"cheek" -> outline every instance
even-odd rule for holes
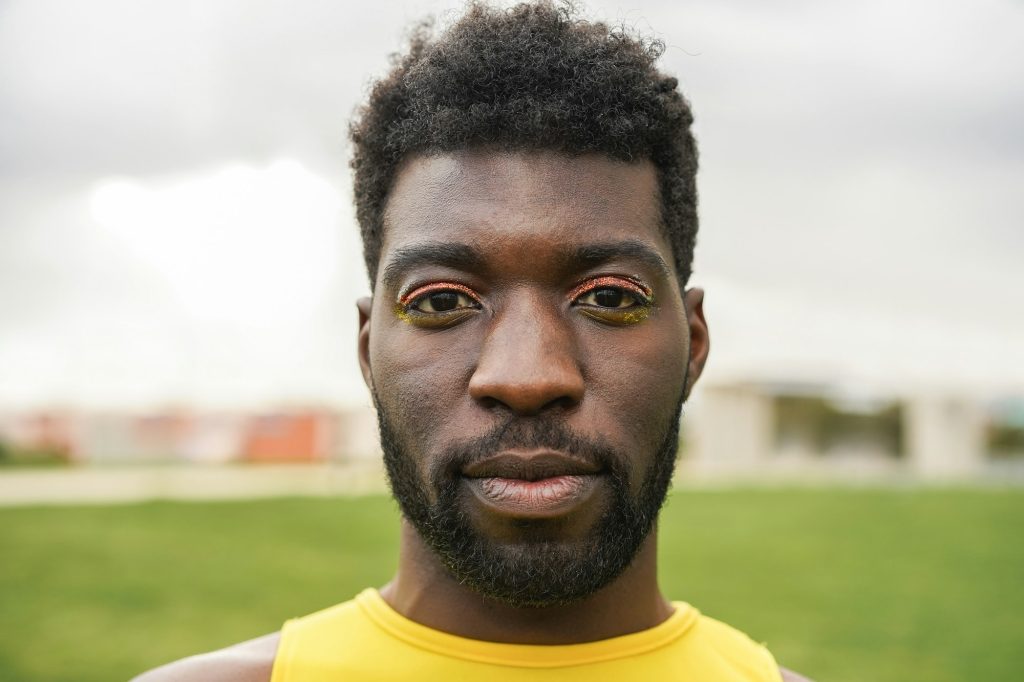
[[[676,418],[676,409],[683,393],[688,354],[686,328],[680,324],[658,324],[652,319],[647,329],[628,334],[609,334],[590,338],[586,345],[588,389],[599,412],[598,418],[605,424],[620,426],[624,441],[637,448],[638,453],[650,453],[660,444],[671,421]]]
[[[429,449],[433,441],[457,426],[457,413],[467,394],[466,390],[472,355],[465,339],[443,333],[419,333],[402,328],[406,324],[396,319],[375,335],[371,333],[370,354],[372,376],[377,398],[408,449],[417,453]]]

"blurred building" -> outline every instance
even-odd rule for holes
[[[684,469],[696,476],[757,478],[764,477],[855,478],[966,479],[993,476],[1011,469],[1024,476],[1024,399],[977,400],[966,396],[927,392],[911,395],[898,395],[882,392],[850,395],[826,384],[766,382],[707,385],[685,423],[687,446]]]
[[[37,412],[0,414],[0,454],[12,457],[15,451],[26,460],[37,459],[71,461],[74,456],[74,447],[75,435],[72,414],[66,411],[51,410]]]
[[[1024,396],[982,400],[932,391],[909,395],[841,391],[825,383],[754,381],[704,385],[687,407],[681,474],[689,479],[796,480],[855,480],[860,479],[963,480],[1010,475],[1024,479]],[[194,463],[367,463],[380,459],[374,410],[368,406],[346,410],[298,409],[245,413],[174,410],[146,414],[58,411],[0,415],[0,444],[30,457],[89,464]]]
[[[143,414],[119,412],[34,412],[0,415],[0,441],[10,451],[17,451],[23,460],[56,456],[67,461],[95,464],[108,464],[190,462],[195,463],[266,462],[291,463],[364,460],[377,457],[376,425],[371,408],[356,408],[351,410],[301,409],[262,412],[258,414],[177,410]]]

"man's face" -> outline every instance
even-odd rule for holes
[[[649,163],[627,164],[592,155],[467,153],[410,159],[399,173],[389,197],[379,272],[372,304],[361,305],[360,359],[378,408],[385,459],[392,488],[406,518],[459,581],[506,603],[537,606],[576,600],[607,584],[625,569],[648,534],[665,495],[676,455],[678,419],[686,388],[699,375],[707,345],[697,292],[689,319],[674,271],[671,249],[661,231],[656,173]],[[690,325],[697,329],[692,362]]]

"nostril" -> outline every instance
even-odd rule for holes
[[[493,410],[503,404],[495,398],[488,396],[484,396],[478,399],[478,403],[483,407],[488,410]]]
[[[575,408],[580,401],[576,398],[567,395],[555,399],[549,402],[542,407],[542,411],[560,410],[567,411]]]
[[[555,412],[567,412],[575,409],[582,401],[582,394],[560,390],[538,390],[534,387],[512,387],[511,386],[490,386],[487,392],[475,392],[474,398],[479,406],[489,411],[508,410],[516,414],[524,416]]]

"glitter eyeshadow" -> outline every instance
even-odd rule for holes
[[[416,312],[410,308],[411,304],[417,300],[432,293],[456,291],[463,294],[479,305],[479,298],[473,290],[463,285],[452,282],[436,282],[414,288],[405,293],[401,293],[394,307],[395,316],[404,322],[413,323]],[[422,316],[431,315],[443,315],[447,313],[418,313]],[[458,310],[447,311],[451,313],[459,312]],[[425,317],[420,317],[419,320],[425,320]]]
[[[426,294],[445,291],[457,291],[464,294],[476,302],[480,302],[477,296],[470,288],[460,284],[451,282],[437,282],[418,287],[405,294],[401,294],[397,303],[404,308],[412,302]]]
[[[570,301],[574,301],[585,293],[604,288],[614,288],[623,289],[644,297],[644,303],[650,304],[652,297],[652,291],[647,287],[632,279],[621,276],[601,276],[582,283],[573,289],[569,296]]]

